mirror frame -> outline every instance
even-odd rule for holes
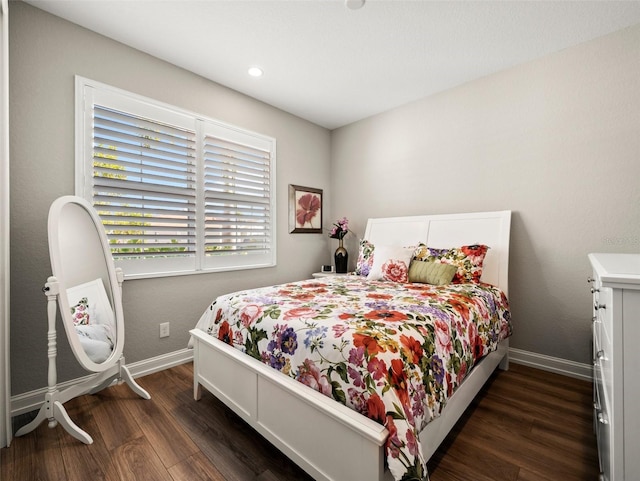
[[[55,200],[50,207],[48,222],[48,234],[50,258],[53,275],[57,281],[59,290],[58,297],[58,303],[62,321],[66,332],[68,341],[77,360],[86,370],[93,372],[103,372],[116,365],[122,356],[124,344],[124,320],[122,304],[121,283],[118,279],[117,272],[103,224],[94,208],[85,199],[75,196],[64,196]],[[103,260],[109,281],[109,286],[104,286],[110,299],[114,314],[116,327],[115,340],[112,351],[108,358],[102,363],[96,363],[87,355],[79,340],[79,336],[74,327],[67,291],[68,286],[65,281],[64,268],[62,264],[61,218],[64,214],[64,209],[70,204],[74,204],[82,208],[90,220],[99,239],[102,251],[95,254]]]

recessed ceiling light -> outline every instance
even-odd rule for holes
[[[248,69],[249,76],[250,75],[254,77],[261,77],[263,74],[263,70],[258,67],[253,66]]]
[[[345,6],[350,9],[355,10],[359,9],[364,6],[365,2],[365,0],[345,0]]]

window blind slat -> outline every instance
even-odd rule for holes
[[[205,151],[214,149],[218,149],[221,151],[230,152],[247,155],[252,157],[268,159],[270,155],[269,151],[255,147],[250,146],[246,144],[223,139],[217,136],[211,135],[207,135],[204,140]]]
[[[141,172],[132,170],[122,170],[103,168],[99,166],[94,166],[94,174],[99,178],[115,179],[121,182],[126,182],[130,185],[135,182],[141,182],[152,183],[155,185],[179,185],[188,188],[194,188],[195,184],[195,179],[191,176],[166,175],[162,171],[159,175],[156,169],[151,170],[145,169]],[[105,182],[100,185],[107,185]]]
[[[119,218],[142,218],[138,211],[141,209],[128,206],[103,206],[96,203],[95,208],[99,211],[101,218],[106,219],[112,216]],[[171,219],[179,217],[195,217],[195,211],[192,207],[184,209],[155,209],[145,206],[145,218],[158,219]]]
[[[240,202],[244,201],[254,203],[258,203],[269,202],[268,193],[263,190],[247,188],[243,186],[232,186],[234,185],[223,186],[207,183],[206,185],[209,192],[206,199],[210,199],[214,194],[217,198],[232,201]]]
[[[93,118],[94,123],[99,123],[101,119],[120,125],[124,130],[131,129],[141,129],[148,132],[155,132],[159,129],[166,134],[176,138],[182,138],[195,140],[195,132],[189,130],[184,128],[172,125],[169,123],[151,119],[132,113],[128,113],[121,110],[113,109],[94,103]]]
[[[192,161],[192,157],[179,156],[175,156],[165,153],[158,155],[151,155],[155,153],[148,149],[143,152],[129,152],[119,149],[120,143],[112,141],[109,145],[101,144],[96,144],[93,146],[94,152],[94,162],[99,162],[111,165],[124,165],[128,162],[133,167],[147,164],[151,167],[161,167],[177,171],[194,171],[194,166],[186,161]]]
[[[180,236],[158,235],[145,234],[140,232],[125,233],[118,233],[114,233],[114,238],[118,240],[137,240],[142,245],[151,245],[166,244],[166,246],[178,245],[182,246],[189,245],[196,245],[189,241],[190,237],[189,235]],[[161,242],[166,241],[168,242]]]
[[[226,169],[215,169],[209,167],[205,169],[204,177],[205,175],[205,180],[214,182],[221,180],[234,179],[238,181],[246,182],[252,184],[259,184],[268,186],[270,179],[269,175],[262,173],[249,172],[237,170],[234,171]]]
[[[160,161],[164,159],[182,163],[194,157],[194,153],[193,149],[182,149],[175,146],[161,146],[148,141],[128,141],[127,137],[122,133],[117,136],[105,137],[95,134],[93,140],[95,149],[100,149],[97,157],[104,156],[108,158],[112,157],[115,151],[124,156],[128,156],[132,158],[145,160],[156,159]]]
[[[125,180],[102,177],[94,177],[94,188],[101,193],[109,192],[116,194],[129,195],[133,197],[141,197],[147,195],[161,197],[167,197],[187,201],[195,196],[195,188],[193,185],[188,189],[155,183],[134,182]]]
[[[205,195],[205,200],[208,204],[210,201],[214,202],[221,201],[226,201],[227,203],[231,203],[243,205],[268,205],[270,201],[269,197],[241,195],[230,193],[224,193],[217,191],[209,192]]]
[[[249,252],[264,252],[268,250],[268,247],[263,245],[248,245],[240,248],[235,244],[222,244],[218,245],[206,245],[207,255],[234,255],[245,254]]]
[[[147,209],[151,213],[156,212],[154,211],[171,213],[177,211],[187,210],[194,213],[196,209],[195,202],[195,198],[191,197],[187,199],[178,198],[174,199],[167,197],[163,199],[143,198],[137,198],[121,196],[105,195],[98,193],[94,194],[94,205],[97,210],[105,211],[110,209],[122,212],[139,212],[141,208]]]
[[[216,225],[216,223],[220,223],[224,222],[226,226],[227,225],[235,225],[239,230],[241,226],[245,226],[247,228],[256,228],[265,229],[264,224],[264,219],[260,218],[239,217],[231,218],[227,216],[219,216],[215,219],[209,219],[208,225],[207,230],[208,229]]]
[[[94,139],[97,144],[110,144],[113,142],[120,142],[120,147],[126,150],[138,150],[142,148],[155,151],[171,153],[179,155],[189,156],[193,154],[194,148],[194,142],[190,140],[186,140],[166,135],[159,131],[146,133],[133,130],[113,130],[107,129],[97,123],[94,127]]]
[[[222,176],[217,177],[209,176],[205,176],[205,184],[213,188],[217,188],[223,190],[231,191],[235,189],[243,189],[248,191],[261,192],[268,195],[269,189],[269,184],[262,179],[254,179],[246,178],[240,175],[232,178],[226,178]]]
[[[190,228],[192,231],[195,227],[195,223],[186,217],[173,219],[163,218],[136,217],[126,216],[102,215],[104,226],[123,226],[138,230],[145,230],[164,231],[171,232],[177,229],[185,229]]]
[[[264,172],[269,170],[269,159],[256,158],[247,156],[234,156],[230,153],[226,154],[221,153],[217,153],[213,151],[204,151],[204,157],[206,161],[218,163],[221,168],[236,169],[244,169],[250,171]]]

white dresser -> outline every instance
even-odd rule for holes
[[[588,255],[593,271],[592,283],[593,303],[594,420],[600,460],[601,480],[612,481],[640,481],[640,254],[622,254],[600,253]]]

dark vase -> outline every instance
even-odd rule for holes
[[[335,267],[335,273],[346,273],[347,271],[348,258],[348,254],[347,250],[343,247],[343,239],[339,239],[339,246],[336,250],[334,255]]]

